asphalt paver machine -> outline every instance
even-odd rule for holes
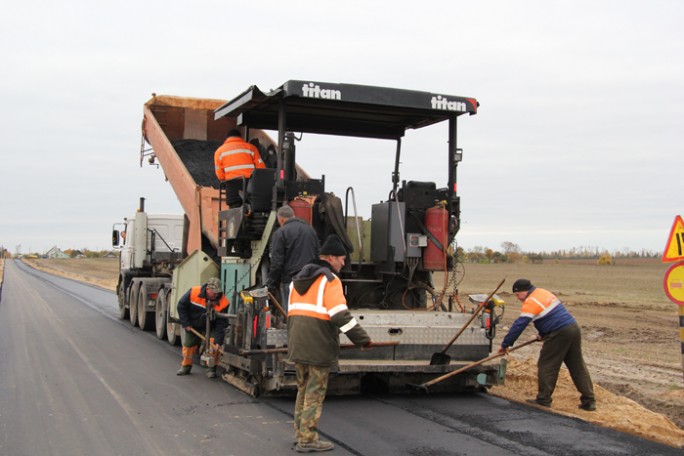
[[[277,131],[277,141],[261,154],[270,167],[256,170],[242,188],[244,205],[230,208],[221,204],[218,214],[218,254],[224,291],[232,303],[227,316],[230,324],[219,362],[224,380],[251,394],[288,392],[296,388],[294,367],[286,361],[286,315],[278,309],[277,298],[263,291],[268,278],[270,237],[277,228],[276,210],[285,203],[315,228],[322,242],[328,234],[338,234],[350,253],[341,275],[350,310],[375,341],[391,344],[368,351],[343,350],[339,365],[331,374],[329,390],[331,394],[357,393],[364,390],[403,391],[409,383],[418,384],[488,356],[492,349],[493,319],[478,319],[462,331],[457,341],[444,350],[450,360],[449,364],[431,365],[430,356],[446,347],[454,334],[470,321],[473,310],[459,303],[456,285],[455,239],[460,227],[460,198],[457,192],[457,171],[462,154],[456,140],[459,116],[477,114],[478,102],[473,98],[391,88],[297,80],[291,80],[266,94],[254,85],[213,111],[216,122],[226,116],[245,131],[248,139],[250,131]],[[326,190],[326,179],[309,177],[296,163],[298,142],[303,144],[310,134],[380,139],[396,142],[394,168],[386,170],[386,188],[382,189],[382,172],[372,170],[384,199],[372,205],[368,221],[349,211],[349,187],[343,199]],[[441,151],[420,150],[425,159],[434,161],[436,170],[448,169],[446,183],[401,179],[402,140],[407,132],[443,122],[448,124],[447,146]],[[482,388],[503,383],[506,360],[496,360],[439,383],[440,390]],[[325,150],[319,151],[321,159],[333,164],[329,173],[359,174],[364,163],[351,163],[343,157],[325,157]],[[341,334],[341,345],[350,342]]]

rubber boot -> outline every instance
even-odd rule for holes
[[[206,375],[208,378],[212,379],[217,377],[216,371],[216,367],[214,367],[207,370]]]
[[[176,373],[177,376],[187,375],[191,373],[192,366],[182,366]]]

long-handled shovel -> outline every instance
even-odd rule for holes
[[[287,319],[287,314],[284,309],[280,303],[273,294],[269,291],[268,290],[268,295],[274,305],[282,315],[283,316],[286,321]]]
[[[535,338],[514,347],[511,347],[507,352],[501,353],[495,353],[485,358],[443,375],[432,380],[418,385],[414,384],[408,384],[410,387],[427,392],[429,392],[428,388],[433,385],[454,376],[494,359],[504,356],[509,353],[526,346],[538,341],[540,339]]]
[[[494,291],[492,291],[486,299],[480,303],[469,319],[461,328],[441,352],[433,353],[431,358],[430,365],[447,365],[450,363],[451,357],[445,353],[457,339],[465,330],[492,298],[494,294],[498,291],[505,281],[504,277]]]
[[[224,353],[223,351],[218,344],[212,344],[211,343],[211,342],[207,340],[205,336],[198,331],[192,327],[189,328],[190,332],[191,332],[197,336],[207,344],[207,347],[210,343],[212,347],[219,351],[222,355]]]

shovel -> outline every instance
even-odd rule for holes
[[[510,348],[507,352],[501,353],[495,353],[483,359],[474,362],[456,370],[443,375],[432,380],[418,385],[414,384],[407,384],[411,387],[425,392],[429,392],[429,387],[446,379],[459,374],[484,363],[502,356],[538,341],[540,339],[536,338],[527,341],[519,345]]]
[[[287,314],[282,306],[273,294],[269,291],[268,290],[268,295],[271,300],[280,313],[282,314],[285,320],[287,320]]]
[[[218,344],[212,344],[211,343],[211,342],[207,340],[205,336],[196,330],[190,326],[189,330],[198,337],[202,340],[209,345],[210,343],[212,347],[219,351],[222,354],[224,354],[223,350],[222,350]]]
[[[447,365],[450,363],[451,357],[445,353],[457,339],[465,330],[492,298],[494,294],[498,291],[505,281],[505,277],[499,284],[494,291],[492,291],[486,299],[480,303],[480,304],[473,313],[470,318],[461,328],[441,352],[433,353],[431,358],[430,365]]]

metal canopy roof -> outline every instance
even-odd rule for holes
[[[407,129],[416,129],[440,122],[467,113],[475,115],[479,104],[476,99],[425,92],[370,86],[291,80],[271,92],[263,93],[257,86],[252,86],[237,97],[215,110],[215,119],[225,116],[240,116],[239,123],[253,128],[277,130],[280,106],[285,105],[285,130],[289,131],[375,138],[394,139],[402,137]]]

